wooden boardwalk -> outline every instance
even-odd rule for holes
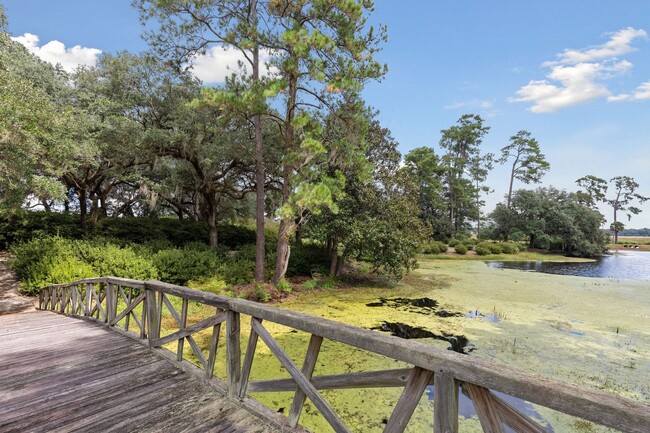
[[[288,431],[238,405],[204,381],[136,341],[101,325],[45,311],[35,311],[0,316],[0,432],[126,432],[271,432]]]

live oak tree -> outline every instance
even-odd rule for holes
[[[61,95],[65,92],[66,74],[33,56],[20,44],[11,40],[5,30],[6,20],[2,6],[0,5],[0,87],[0,211],[19,209],[26,197],[30,196],[47,205],[52,198],[62,198],[65,192],[57,179],[60,172],[62,162],[69,160],[69,140],[68,129],[70,111]]]
[[[535,183],[539,183],[541,179],[550,168],[550,164],[546,161],[545,157],[540,150],[538,141],[532,137],[530,132],[522,130],[510,138],[510,143],[501,149],[502,157],[497,161],[501,164],[505,164],[508,160],[512,159],[509,187],[508,192],[506,206],[510,207],[514,181],[516,179],[526,184]]]

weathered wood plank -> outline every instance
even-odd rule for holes
[[[323,340],[321,336],[311,335],[307,351],[301,371],[308,380],[311,380]],[[306,395],[300,387],[296,387],[295,393],[290,410],[288,418],[289,425],[293,428],[297,426],[306,397]]]
[[[240,326],[240,314],[228,309],[227,313],[226,332],[226,362],[228,391],[228,395],[233,398],[237,396],[240,388],[241,368]]]
[[[405,369],[396,369],[379,371],[361,372],[339,374],[316,376],[311,378],[311,382],[317,390],[340,389],[402,387],[406,385],[411,369],[407,368]],[[265,392],[271,392],[290,391],[295,389],[295,382],[291,379],[274,379],[272,380],[263,380],[251,382],[248,387],[250,393]],[[430,381],[430,386],[434,383]]]
[[[392,413],[384,430],[384,433],[403,433],[425,390],[433,376],[433,372],[419,367],[414,367],[410,375],[407,383]]]
[[[458,407],[459,387],[458,383],[451,374],[444,372],[435,372],[434,377],[434,433],[458,433]]]
[[[246,395],[248,387],[249,380],[258,340],[258,336],[252,326],[251,327],[250,332],[245,355],[244,361],[242,367],[242,373],[240,379],[240,384],[239,397],[242,398]],[[291,381],[291,385],[295,385],[292,379]]]
[[[188,306],[188,300],[183,298],[182,303],[181,312],[180,323],[179,325],[181,329],[185,328],[187,324]],[[183,355],[184,345],[185,339],[183,338],[178,340],[177,351],[177,361],[179,362],[183,360]]]
[[[314,405],[337,433],[347,433],[349,430],[339,417],[322,397],[315,388],[280,347],[260,322],[253,318],[250,322],[258,335],[293,378],[297,384],[310,399]]]
[[[129,314],[143,301],[145,297],[145,293],[143,292],[130,303],[128,303],[125,309],[114,317],[109,323],[109,325],[113,326],[117,324],[121,320],[126,317],[128,318]],[[124,326],[126,331],[128,328],[128,324]],[[137,326],[140,326],[139,322]]]
[[[156,339],[151,339],[151,347],[158,347],[171,342],[184,338],[202,330],[215,326],[225,321],[227,316],[225,312],[220,312],[219,314],[215,315],[180,330],[166,336]]]
[[[472,384],[464,383],[463,388],[467,390],[474,406],[484,432],[485,433],[505,433],[504,431],[502,422],[493,400],[492,395],[488,389]]]

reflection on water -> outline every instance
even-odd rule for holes
[[[561,263],[543,262],[507,262],[492,261],[486,262],[488,266],[495,268],[508,269],[515,269],[548,273],[555,274],[602,278],[607,278],[637,280],[643,280],[650,281],[650,252],[615,251],[593,262],[576,263],[576,262]]]

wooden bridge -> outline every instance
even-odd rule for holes
[[[458,401],[460,391],[471,399],[484,432],[504,433],[506,426],[519,433],[541,433],[547,430],[495,395],[496,391],[624,432],[650,433],[650,406],[613,395],[585,389],[425,345],[319,318],[252,302],[228,298],[155,281],[146,282],[107,277],[80,281],[44,288],[39,297],[40,311],[0,316],[0,432],[22,431],[154,431],[277,432],[300,431],[299,419],[307,397],[336,432],[349,432],[349,428],[318,391],[328,389],[402,387],[402,391],[383,432],[403,432],[427,386],[433,385],[435,398],[432,418],[433,432],[458,432]],[[324,338],[406,363],[409,368],[318,376],[313,374]],[[311,334],[302,366],[297,366],[265,328],[268,321]],[[259,339],[264,343],[292,378],[257,381],[249,381]],[[295,396],[287,417],[274,412],[247,396],[251,393],[290,391]],[[226,374],[223,380],[213,376],[223,324],[225,329],[225,354]],[[214,308],[214,315],[188,325],[188,311],[192,302]],[[241,350],[240,317],[249,316],[251,328],[244,354]],[[202,349],[194,336],[204,330],[211,332],[207,349]],[[175,323],[174,331],[161,336],[162,317]],[[185,359],[190,352],[198,367]],[[175,343],[173,352],[162,347]]]

